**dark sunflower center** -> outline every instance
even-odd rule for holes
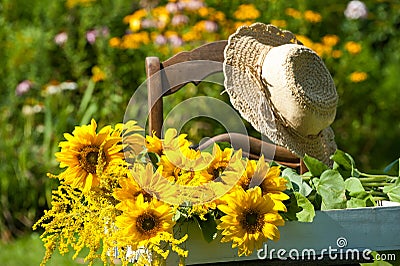
[[[262,230],[263,223],[261,215],[257,210],[248,210],[243,213],[242,219],[240,221],[241,226],[245,229],[246,232],[253,234]]]
[[[213,169],[212,172],[213,178],[216,179],[221,176],[221,175],[224,171],[226,167],[222,166],[220,166],[218,167]]]
[[[155,223],[154,219],[149,217],[150,218],[145,218],[142,223],[142,227],[145,231],[149,231],[153,229],[154,229],[155,225]]]
[[[143,235],[144,235],[148,238],[153,237],[157,233],[160,222],[158,218],[154,214],[150,213],[146,212],[148,213],[144,213],[137,218],[136,225],[137,230]]]
[[[87,172],[95,175],[99,157],[99,147],[91,145],[83,148],[80,152],[78,156],[78,160],[81,167]],[[105,156],[104,151],[101,156],[103,157],[101,158],[105,158]]]

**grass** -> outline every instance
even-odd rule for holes
[[[45,248],[43,247],[43,243],[40,239],[38,233],[32,233],[32,234],[18,239],[8,244],[0,244],[0,265],[5,266],[35,265],[39,265],[43,257],[45,252]],[[83,263],[83,259],[79,258],[75,261],[72,260],[73,251],[63,256],[56,252],[55,252],[52,258],[46,265],[51,266],[70,266],[87,265],[87,263]],[[103,265],[101,262],[93,264],[96,265]]]

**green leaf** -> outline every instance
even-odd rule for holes
[[[217,235],[217,226],[216,221],[214,216],[209,213],[208,212],[205,216],[206,220],[203,220],[195,216],[195,220],[200,228],[201,229],[204,240],[208,242],[208,243],[215,239],[215,238]]]
[[[351,193],[354,192],[366,191],[365,190],[361,182],[358,178],[353,177],[349,177],[351,178],[346,179],[344,183],[345,185],[345,189]]]
[[[297,216],[298,221],[303,222],[312,222],[315,216],[315,212],[314,207],[312,204],[305,196],[298,192],[294,192],[295,197],[297,202],[297,204],[302,210],[296,213],[296,218]]]
[[[400,188],[399,186],[395,192],[391,192],[387,193],[388,197],[389,197],[390,201],[396,202],[400,202]]]
[[[326,165],[322,162],[306,154],[303,159],[304,162],[307,168],[312,175],[312,176],[317,177],[321,176],[321,175],[325,170],[329,169],[327,165]]]
[[[377,205],[374,199],[374,198],[371,193],[364,191],[359,191],[357,192],[350,192],[349,195],[351,197],[350,200],[354,199],[361,200],[365,203],[365,206],[359,206],[362,207],[372,207]]]
[[[351,177],[351,176],[358,177],[359,173],[357,169],[355,168],[355,164],[354,160],[349,154],[344,152],[340,150],[336,150],[334,154],[330,157],[334,162],[333,169],[335,169],[339,171],[344,178]]]
[[[387,194],[390,200],[390,201],[399,202],[400,202],[400,184],[398,181],[397,183],[398,179],[395,183],[391,185],[384,186],[383,191],[383,192]]]
[[[312,189],[307,183],[303,181],[302,177],[298,174],[297,175],[296,171],[290,168],[286,168],[282,173],[282,177],[286,178],[290,183],[288,183],[288,189],[290,189],[296,192],[298,192],[305,196],[307,196],[311,193]]]
[[[352,198],[346,202],[346,207],[349,208],[355,208],[366,207],[366,201],[361,199],[356,198]]]
[[[294,194],[293,193],[289,193],[290,199],[286,200],[284,203],[287,208],[287,211],[285,212],[280,213],[282,217],[286,220],[293,221],[297,221],[298,219],[296,215],[297,213],[301,211],[301,209],[298,205],[297,200]]]
[[[386,174],[400,177],[400,158],[391,163],[387,166],[385,167],[384,171]]]
[[[322,201],[321,208],[322,210],[333,209],[342,209],[346,207],[345,184],[343,178],[337,170],[325,170],[322,174],[319,180],[315,178],[313,180],[315,186],[318,194],[322,197]]]

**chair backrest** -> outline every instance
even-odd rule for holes
[[[211,64],[207,67],[202,67],[195,69],[179,68],[179,74],[172,66],[182,63],[189,62],[195,62],[199,60],[205,60],[223,63],[224,59],[224,49],[227,42],[226,40],[208,43],[190,51],[181,52],[173,56],[164,62],[160,62],[159,57],[147,57],[145,63],[147,79],[149,113],[148,120],[149,127],[148,134],[155,132],[156,136],[161,137],[161,133],[163,124],[163,97],[175,93],[187,84],[191,83],[198,85],[202,79],[217,72],[222,72],[222,64]],[[235,144],[246,143],[249,147],[247,156],[254,159],[258,158],[263,154],[273,154],[273,159],[278,162],[289,167],[299,169],[300,173],[304,173],[307,170],[302,160],[285,148],[269,143],[256,138],[234,133],[226,133],[213,137],[197,147],[201,149],[215,142],[231,142],[235,141]],[[176,82],[174,81],[184,75],[188,77],[187,82]],[[194,71],[196,78],[192,80],[189,78]],[[190,68],[196,68],[196,64],[192,64]]]

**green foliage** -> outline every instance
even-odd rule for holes
[[[287,168],[282,171],[282,176],[288,181],[287,188],[289,192],[290,198],[287,203],[288,208],[287,212],[282,214],[287,220],[296,220],[302,222],[312,222],[315,215],[315,210],[323,210],[352,208],[369,207],[376,206],[378,200],[388,200],[396,202],[400,202],[400,183],[399,174],[393,176],[384,174],[380,175],[363,173],[356,168],[353,158],[348,154],[338,149],[331,157],[333,161],[332,169],[316,159],[309,156],[304,156],[304,161],[309,171],[299,176],[293,169]],[[396,164],[392,163],[389,168],[396,168]]]
[[[376,189],[355,192],[353,183],[345,178],[363,178],[363,187],[376,185],[377,176],[364,176],[354,167],[355,163],[368,171],[376,171],[399,156],[400,144],[398,140],[400,133],[398,94],[398,67],[400,63],[400,33],[397,29],[400,24],[399,1],[365,1],[370,14],[364,19],[347,19],[343,13],[347,3],[330,0],[322,2],[314,1],[293,1],[289,4],[284,1],[251,1],[260,12],[257,18],[240,20],[235,13],[243,1],[227,1],[205,0],[205,6],[210,14],[203,16],[193,11],[181,11],[190,18],[186,24],[174,26],[171,22],[171,13],[166,28],[138,28],[147,33],[150,41],[129,49],[111,46],[111,40],[124,40],[132,31],[123,19],[141,8],[138,1],[118,0],[112,1],[100,0],[96,1],[4,0],[0,3],[0,56],[2,63],[0,70],[0,88],[2,95],[0,102],[0,120],[2,127],[0,131],[0,196],[0,238],[6,240],[27,230],[48,206],[55,181],[47,178],[46,173],[60,171],[53,155],[58,151],[58,143],[63,137],[63,132],[71,132],[75,125],[86,124],[93,117],[101,124],[114,124],[122,121],[126,105],[137,87],[145,80],[144,57],[156,55],[164,59],[180,51],[192,49],[205,42],[227,38],[239,25],[257,21],[274,24],[298,34],[302,41],[320,54],[333,76],[340,98],[336,119],[332,126],[340,149],[346,150],[348,154],[339,152],[334,157],[335,164],[332,170],[322,178],[324,166],[311,167],[312,159],[305,160],[311,172],[306,176],[297,176],[288,170],[284,174],[292,182],[294,195],[307,197],[316,206],[324,201],[324,191],[330,188],[332,177],[340,175],[344,177],[347,206],[371,204],[370,195],[382,193]],[[186,41],[180,46],[173,46],[169,41],[164,45],[157,44],[153,37],[175,33],[181,36],[194,30],[197,23],[208,19],[217,23],[216,32],[195,32],[200,38],[193,41]],[[221,86],[201,85],[200,87],[188,86],[166,102],[165,109],[169,110],[184,99],[196,95],[208,95],[229,101]],[[222,133],[224,128],[214,121],[200,119],[188,123],[184,128],[196,143],[206,136]],[[385,190],[391,199],[399,200],[398,188],[389,177],[384,180],[392,185]],[[361,48],[357,53],[351,52],[345,47],[350,41],[359,44]],[[367,74],[366,80],[351,80],[351,74],[355,72]],[[399,174],[398,161],[388,168],[390,176]],[[16,91],[17,85],[29,80],[27,91]],[[325,36],[337,36],[337,43],[327,45]],[[163,7],[169,2],[164,1],[140,1]],[[310,185],[315,185],[323,195],[310,193]],[[251,135],[260,136],[250,125],[246,124]],[[314,183],[302,182],[313,177]],[[349,158],[349,153],[355,155],[355,160]]]

